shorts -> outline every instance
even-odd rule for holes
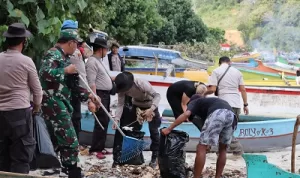
[[[229,110],[225,109],[220,109],[213,112],[213,113],[208,116],[201,131],[199,144],[203,145],[216,146],[217,146],[219,142],[223,144],[230,145],[231,141],[234,131],[236,127],[236,118],[233,112]]]

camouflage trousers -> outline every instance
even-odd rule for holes
[[[75,130],[72,123],[71,118],[71,114],[69,113],[67,108],[63,101],[57,99],[52,97],[43,97],[42,108],[43,113],[46,124],[54,146],[57,146],[60,153],[61,162],[63,167],[68,167],[76,165],[79,160],[78,155],[79,152],[78,147],[79,145]]]

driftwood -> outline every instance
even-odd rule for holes
[[[30,175],[24,174],[14,173],[8,172],[4,172],[0,171],[0,177],[3,178],[53,178],[53,177],[37,176]]]
[[[296,122],[294,126],[294,131],[292,141],[292,147],[291,162],[291,172],[294,173],[295,173],[295,159],[296,143],[297,137],[299,125],[300,125],[300,115],[298,115],[297,118]]]

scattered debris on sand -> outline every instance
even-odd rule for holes
[[[138,166],[130,165],[118,166],[115,168],[108,169],[98,165],[94,165],[88,171],[87,170],[85,175],[89,178],[99,178],[103,177],[108,178],[160,178],[160,173],[158,167],[156,169],[152,169],[152,168],[146,165],[142,165]],[[223,175],[227,178],[242,178],[247,176],[242,172],[238,170],[225,170]],[[215,173],[215,169],[212,167],[208,167],[204,172],[202,178],[213,178]],[[192,172],[189,172],[189,176],[187,177],[193,177],[193,176]]]

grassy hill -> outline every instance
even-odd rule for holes
[[[193,0],[195,12],[199,15],[207,26],[212,27],[217,27],[225,30],[229,32],[233,30],[237,30],[242,32],[242,36],[246,43],[258,48],[264,49],[262,48],[271,49],[276,48],[280,50],[289,51],[297,50],[300,44],[300,0]]]

